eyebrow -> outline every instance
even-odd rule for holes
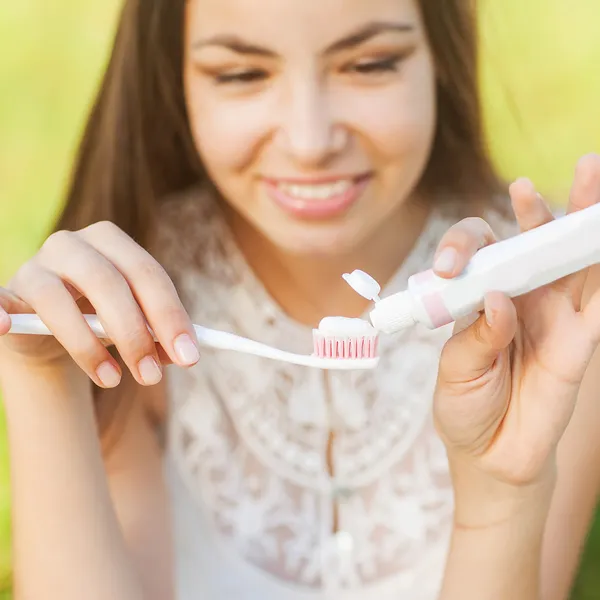
[[[388,32],[412,32],[416,27],[408,23],[381,21],[375,21],[366,24],[348,35],[330,45],[324,50],[323,54],[327,55],[354,48],[376,36]],[[210,38],[198,40],[193,45],[194,49],[209,46],[219,46],[227,48],[237,53],[270,57],[277,57],[276,53],[270,49],[247,42],[233,34],[220,34]]]

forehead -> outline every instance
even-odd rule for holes
[[[408,23],[421,31],[422,25],[417,0],[188,0],[187,29],[191,36],[208,36],[224,33],[231,33],[249,38],[256,42],[284,47],[295,42],[307,46],[327,43],[368,22],[385,21]]]

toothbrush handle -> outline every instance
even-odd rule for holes
[[[14,334],[35,335],[54,335],[43,322],[37,314],[11,314],[11,327],[8,333]],[[110,339],[105,331],[96,315],[83,315],[93,332],[100,338],[105,339]]]
[[[225,350],[231,350],[261,356],[268,358],[281,359],[289,354],[266,345],[228,332],[215,330],[198,325],[193,325],[200,345]],[[12,324],[9,333],[14,334],[41,335],[54,335],[37,314],[12,314],[11,319]],[[99,338],[109,339],[108,335],[101,324],[99,318],[94,314],[83,315],[91,329]],[[158,340],[149,327],[149,329],[155,340]]]
[[[292,360],[297,363],[301,357],[250,339],[228,332],[206,328],[198,325],[194,325],[199,344],[218,349],[235,351],[278,360]]]

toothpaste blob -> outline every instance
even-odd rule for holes
[[[321,320],[318,329],[313,329],[314,353],[318,357],[343,359],[360,358],[375,358],[377,354],[377,345],[378,335],[376,329],[364,319],[341,317],[327,317]]]
[[[322,319],[317,330],[326,335],[341,336],[347,336],[370,335],[376,332],[373,326],[365,320],[359,318],[333,317],[329,316]]]

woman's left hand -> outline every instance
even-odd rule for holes
[[[485,313],[471,323],[457,323],[454,334],[443,350],[435,395],[434,411],[437,428],[447,448],[457,497],[469,496],[469,490],[486,490],[493,495],[504,489],[518,490],[553,480],[556,449],[574,410],[580,385],[589,362],[600,340],[600,292],[595,293],[582,308],[582,297],[587,275],[586,270],[512,300],[498,292],[489,293],[485,300]],[[491,228],[482,219],[466,219],[451,228],[440,243],[435,270],[439,276],[452,277],[460,273],[477,249],[495,242]],[[530,181],[521,178],[510,186],[510,194],[515,214],[521,230],[529,230],[552,220],[553,215]],[[568,212],[580,210],[600,201],[600,156],[588,155],[579,161],[570,195]]]

